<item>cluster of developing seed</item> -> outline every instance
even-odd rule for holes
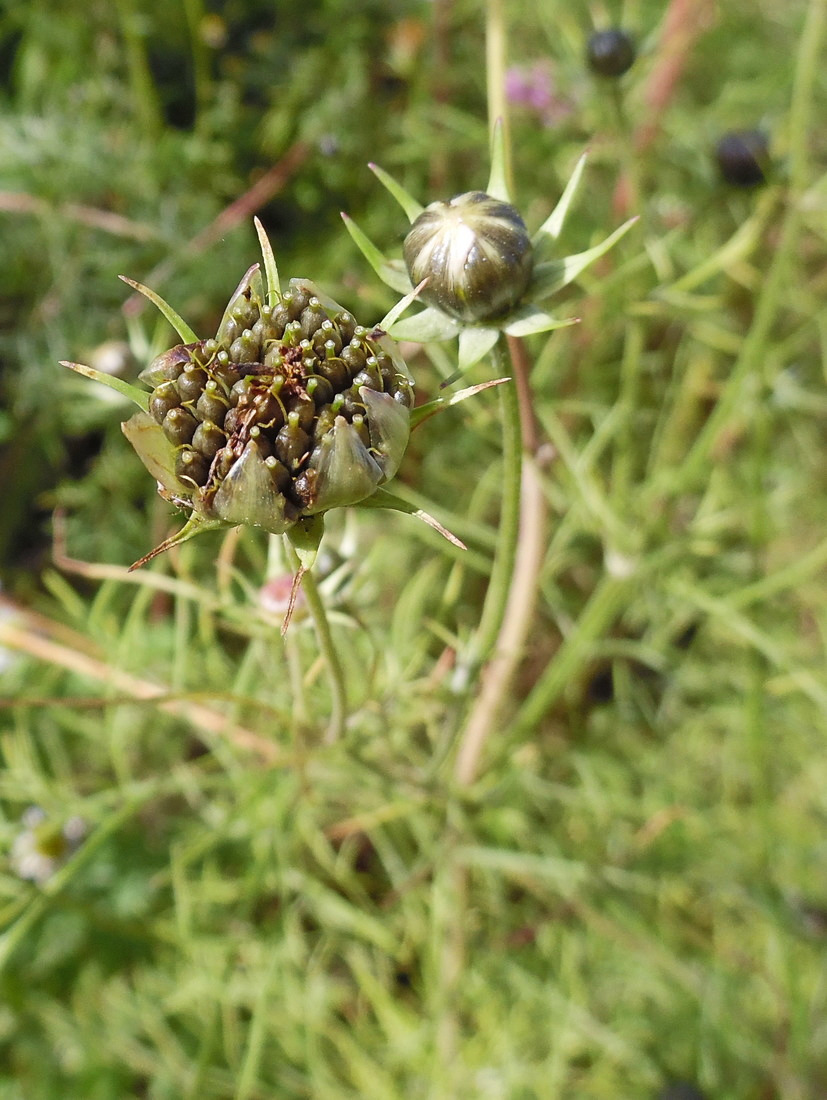
[[[312,284],[295,279],[273,305],[262,302],[248,284],[229,307],[215,338],[175,347],[154,360],[140,378],[153,387],[148,411],[174,449],[174,470],[184,502],[206,517],[230,523],[252,523],[276,532],[285,530],[301,516],[360,501],[395,473],[407,442],[412,389],[404,364],[383,332],[359,326],[349,312],[324,307]]]

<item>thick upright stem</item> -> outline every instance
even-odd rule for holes
[[[536,606],[540,574],[546,546],[547,505],[533,452],[525,462],[520,454],[517,464],[520,479],[515,518],[517,522],[507,533],[514,551],[509,555],[510,569],[506,598],[492,654],[481,675],[481,688],[462,735],[455,767],[455,778],[463,787],[472,784],[477,776],[485,744],[499,720],[503,705],[524,650]],[[525,445],[536,453],[538,439],[528,380],[528,361],[522,341],[509,339],[516,397],[518,447]]]

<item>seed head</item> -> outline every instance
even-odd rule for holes
[[[273,533],[284,533],[301,518],[362,501],[395,475],[407,445],[413,393],[411,379],[395,345],[381,329],[359,326],[353,316],[322,295],[309,280],[292,279],[286,292],[265,302],[258,265],[249,271],[232,298],[214,338],[177,345],[155,358],[139,377],[152,388],[147,413],[139,412],[123,425],[124,433],[167,497],[213,525],[254,525]]]

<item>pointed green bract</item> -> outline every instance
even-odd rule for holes
[[[428,280],[423,280],[419,285],[397,302],[379,323],[379,327],[389,332],[391,328],[412,303],[417,300],[419,294],[426,284]]]
[[[579,187],[587,159],[588,154],[584,153],[579,159],[560,199],[551,214],[535,234],[533,238],[533,244],[540,250],[546,242],[553,243],[559,238],[572,201]]]
[[[267,288],[267,302],[273,307],[280,298],[280,285],[278,271],[274,253],[271,244],[262,224],[258,217],[254,217],[254,224],[262,252]]]
[[[260,264],[256,263],[249,268],[231,296],[223,315],[215,339],[220,344],[229,343],[228,331],[233,321],[233,312],[237,305],[251,301],[261,304],[263,300],[263,286],[260,269]]]
[[[430,514],[405,501],[384,489],[378,489],[372,496],[361,502],[358,507],[391,510],[412,516],[424,522],[452,544],[462,550],[468,549],[465,544]]]
[[[301,566],[304,571],[310,570],[315,563],[324,530],[325,518],[323,514],[313,516],[304,517],[298,521],[296,525],[287,532],[287,536],[297,555]]]
[[[424,208],[411,194],[388,173],[376,164],[370,162],[368,166],[394,198],[402,208],[411,223],[421,214]]]
[[[415,341],[421,343],[435,342],[455,338],[462,330],[462,323],[452,318],[435,308],[429,307],[414,316],[397,321],[389,330],[390,334],[394,339]]]
[[[466,372],[489,353],[493,349],[499,338],[499,328],[485,327],[464,327],[459,335],[458,362],[458,369],[461,374]]]
[[[129,420],[121,424],[122,431],[149,473],[169,493],[175,495],[187,495],[187,490],[175,473],[176,450],[165,436],[160,426],[146,411],[134,414]]]
[[[510,204],[513,202],[508,186],[506,174],[506,163],[507,157],[505,143],[505,134],[502,119],[497,119],[492,131],[491,142],[491,167],[489,180],[486,189],[488,195]]]
[[[411,292],[412,288],[410,280],[404,271],[391,265],[379,250],[361,230],[349,215],[343,212],[341,216],[348,232],[363,255],[378,276],[385,284],[398,293],[405,295]]]
[[[584,252],[568,256],[560,260],[541,263],[535,269],[532,287],[532,299],[542,300],[569,284],[589,266],[609,251],[628,231],[639,219],[635,217],[626,222],[600,244]]]
[[[136,570],[149,562],[159,555],[175,547],[208,530],[226,529],[228,525],[222,521],[206,519],[200,514],[193,512],[182,529],[162,542],[151,551],[135,562],[129,568],[129,572]]]
[[[390,480],[395,476],[405,452],[410,433],[410,412],[406,407],[395,400],[388,394],[361,387],[359,393],[367,411],[371,448],[374,453],[373,458],[382,470],[383,480]]]
[[[492,380],[469,387],[445,397],[439,397],[418,407],[411,411],[410,420],[411,431],[424,421],[439,412],[455,405],[489,388],[501,385],[512,380],[506,377]]]
[[[117,277],[140,293],[155,305],[179,335],[183,343],[192,343],[198,341],[195,333],[168,303],[155,292],[142,284],[123,275]]]
[[[323,437],[312,454],[309,465],[311,470],[316,472],[315,489],[312,501],[304,510],[309,514],[323,512],[335,507],[342,507],[356,503],[372,493],[384,478],[382,470],[365,445],[353,425],[339,415],[331,431]]]
[[[516,337],[524,337],[538,334],[573,325],[579,322],[578,318],[557,319],[547,312],[534,305],[530,304],[516,311],[511,316],[504,330],[508,335]]]
[[[117,392],[131,401],[145,412],[148,410],[149,394],[126,382],[113,376],[106,374],[86,365],[67,361],[60,361],[60,365],[100,383]]]
[[[217,516],[228,524],[258,526],[274,534],[284,533],[295,520],[285,516],[285,498],[277,489],[270,470],[263,459],[255,442],[251,441],[223,479],[213,499],[212,507]]]

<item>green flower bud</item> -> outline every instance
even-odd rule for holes
[[[288,291],[271,304],[266,303],[257,267],[247,273],[228,304],[215,338],[176,347],[156,358],[142,376],[153,388],[147,413],[139,412],[122,426],[125,434],[164,495],[212,526],[250,524],[278,534],[288,530],[301,519],[336,507],[358,503],[395,475],[408,443],[413,383],[393,341],[380,330],[365,329],[307,280],[292,280]]]
[[[509,313],[519,302],[529,285],[533,267],[532,245],[523,220],[512,205],[478,191],[459,195],[447,202],[430,203],[414,222],[404,242],[403,253],[410,279],[415,287],[425,278],[429,281],[421,293],[422,300],[465,323],[488,322]]]

